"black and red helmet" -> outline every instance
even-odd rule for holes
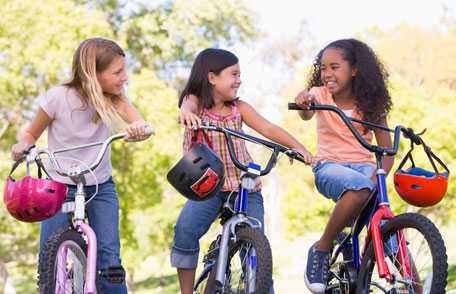
[[[220,190],[224,182],[225,176],[224,165],[222,161],[207,145],[198,143],[192,146],[191,148],[177,163],[167,174],[167,179],[174,188],[185,197],[191,200],[198,201],[206,200],[216,195]]]

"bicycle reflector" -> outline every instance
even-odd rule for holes
[[[201,201],[206,200],[214,196],[220,191],[225,179],[224,165],[220,158],[205,144],[197,143],[192,145],[192,147],[177,163],[167,174],[167,179],[174,188],[185,197],[194,201]]]
[[[40,170],[41,168],[39,164],[39,178],[32,178],[28,173],[29,169],[27,167],[27,175],[21,179],[16,181],[11,175],[20,163],[24,161],[23,159],[16,162],[6,180],[3,193],[3,200],[8,211],[12,216],[18,220],[26,222],[35,222],[44,220],[53,216],[59,211],[66,196],[67,192],[67,185],[48,179],[42,179]]]
[[[411,153],[413,149],[413,142],[411,148],[400,164],[394,175],[394,186],[396,191],[404,201],[412,205],[420,207],[427,207],[432,206],[438,203],[442,200],[446,193],[448,185],[449,170],[445,164],[432,152],[430,148],[421,141],[421,142],[434,171],[429,171],[415,166]],[[439,173],[434,161],[434,158],[445,170],[445,172]],[[412,166],[404,171],[402,168],[405,162],[410,159]]]

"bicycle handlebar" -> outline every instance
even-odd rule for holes
[[[52,151],[50,151],[47,147],[43,148],[39,148],[35,147],[29,150],[28,154],[26,155],[29,162],[38,159],[41,154],[46,154],[49,158],[52,165],[56,172],[62,176],[71,177],[82,175],[94,170],[98,167],[110,144],[115,141],[123,138],[127,139],[128,133],[124,132],[113,135],[109,137],[104,141],[81,145],[67,148],[63,148]],[[74,170],[70,172],[63,170],[56,159],[56,154],[70,151],[83,149],[92,147],[102,145],[93,163],[87,166],[89,168]],[[146,135],[152,135],[156,132],[150,127],[146,127]]]
[[[400,136],[401,132],[405,134],[403,135],[418,145],[422,143],[422,141],[418,134],[415,134],[412,129],[403,127],[405,126],[397,125],[394,130],[381,125],[376,124],[355,119],[347,116],[342,110],[337,107],[332,105],[318,104],[313,104],[307,109],[303,109],[299,107],[296,103],[288,103],[288,109],[291,110],[310,111],[315,110],[326,110],[331,111],[337,113],[342,120],[346,125],[361,145],[370,151],[379,154],[392,156],[396,155],[399,147]],[[382,147],[376,145],[370,144],[365,140],[359,132],[353,125],[351,121],[355,122],[372,127],[377,128],[394,133],[393,146],[392,148],[388,148]]]
[[[225,128],[207,124],[200,127],[203,129],[220,132],[224,134],[227,141],[227,144],[230,157],[236,167],[243,171],[247,171],[248,167],[240,162],[237,158],[235,154],[235,150],[231,135],[253,143],[260,144],[264,146],[273,150],[273,152],[265,168],[260,171],[260,176],[263,176],[269,173],[275,165],[277,161],[278,154],[282,153],[286,154],[289,158],[295,159],[304,163],[304,159],[301,154],[291,149],[279,144],[259,138],[240,132]]]

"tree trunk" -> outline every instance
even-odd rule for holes
[[[0,293],[9,294],[16,294],[16,290],[11,279],[8,274],[7,267],[6,269],[6,264],[0,261]]]

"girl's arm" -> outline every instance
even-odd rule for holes
[[[133,141],[141,141],[146,139],[151,136],[151,133],[146,132],[146,128],[150,127],[145,121],[137,109],[132,104],[128,99],[124,97],[119,100],[116,104],[120,111],[120,113],[125,122],[129,123],[128,124],[126,131],[128,135],[128,140]]]
[[[188,95],[184,97],[181,105],[178,119],[179,123],[183,124],[191,128],[196,129],[201,126],[201,120],[198,114],[200,109],[198,96],[192,95]]]
[[[374,132],[376,139],[377,144],[382,147],[391,148],[392,146],[391,136],[389,132],[376,128],[375,127]],[[394,156],[385,156],[383,160],[383,168],[387,174],[388,174],[392,167],[394,162]],[[385,119],[379,123],[382,125],[386,127],[388,127],[387,121],[385,117]],[[373,178],[376,178],[376,175],[374,173]]]
[[[52,120],[40,106],[35,116],[30,124],[23,132],[18,135],[17,140],[18,138],[18,143],[14,144],[11,150],[13,158],[16,160],[20,159],[26,149],[27,150],[30,146],[34,145],[41,135],[51,122]]]
[[[243,121],[250,127],[265,137],[280,144],[293,149],[297,151],[303,155],[304,159],[307,164],[310,164],[312,159],[312,155],[308,152],[306,148],[292,136],[286,131],[280,127],[272,123],[267,120],[257,112],[255,110],[252,106],[245,102],[238,99],[238,107]]]

